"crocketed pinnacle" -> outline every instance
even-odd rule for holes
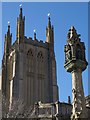
[[[48,28],[52,29],[51,28],[51,25],[50,16],[48,16]]]
[[[79,41],[80,41],[80,37],[79,39],[80,35],[81,34],[77,34],[77,32],[74,26],[71,26],[71,27],[68,32],[67,37],[68,38],[67,42],[69,43],[73,42],[72,43]]]
[[[21,20],[23,15],[22,10],[22,6],[20,6],[20,12],[19,17]]]

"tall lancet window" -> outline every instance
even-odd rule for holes
[[[42,52],[40,51],[37,56],[38,66],[37,70],[38,68],[38,86],[39,84],[38,91],[38,97],[39,101],[45,102],[44,101],[45,97],[44,99],[45,94],[44,85],[45,87],[44,78],[44,68],[45,70],[44,65],[44,58]]]
[[[27,54],[27,84],[26,82],[27,88],[26,86],[27,91],[26,89],[27,93],[26,91],[27,97],[26,96],[27,101],[26,99],[28,105],[29,105],[33,104],[34,100],[34,88],[35,90],[34,85],[34,57],[32,49],[30,49]]]
[[[28,64],[27,63],[28,67],[27,65],[28,69],[28,72],[31,72],[32,73],[34,68],[33,67],[33,53],[31,49],[30,49],[27,54],[27,58]]]
[[[43,62],[44,58],[43,60],[43,55],[41,51],[40,51],[37,56],[38,64],[38,74],[43,75]]]

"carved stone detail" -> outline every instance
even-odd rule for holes
[[[64,49],[65,55],[65,62],[64,66],[67,71],[67,72],[71,72],[72,74],[72,96],[73,102],[72,104],[73,106],[71,119],[74,120],[78,119],[79,118],[87,118],[86,111],[85,101],[83,88],[82,79],[82,70],[83,72],[86,68],[88,63],[87,62],[85,58],[85,49],[84,42],[81,42],[79,36],[80,38],[80,34],[77,34],[77,33],[74,27],[72,26],[69,31],[67,36],[68,38],[67,43],[69,44],[65,45]]]

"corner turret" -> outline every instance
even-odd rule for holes
[[[4,54],[6,57],[9,53],[12,42],[12,34],[10,32],[10,22],[8,22],[8,29],[6,34],[5,35],[4,50]]]
[[[52,44],[52,45],[54,49],[54,28],[52,24],[51,26],[50,16],[50,12],[48,15],[48,26],[46,28],[46,42]]]
[[[25,16],[23,17],[22,9],[22,5],[20,5],[20,13],[18,18],[17,16],[17,31],[16,36],[19,44],[21,40],[23,40],[25,32],[24,33],[25,25]]]
[[[7,60],[8,62],[8,57],[10,52],[12,41],[12,34],[10,32],[10,22],[8,22],[8,29],[6,34],[5,35],[4,48],[4,53],[2,63],[2,76],[3,74],[2,79],[2,92],[5,97],[6,97],[7,93],[7,82],[8,84],[7,78],[7,74],[8,68],[7,67],[8,65]]]
[[[34,40],[36,40],[36,30],[34,28]]]

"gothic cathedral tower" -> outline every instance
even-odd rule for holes
[[[34,41],[31,37],[27,38],[25,35],[24,31],[25,21],[25,17],[23,17],[22,8],[21,6],[19,16],[17,19],[17,28],[16,41],[12,44],[11,45],[12,36],[10,33],[10,24],[8,27],[8,31],[6,35],[5,36],[5,41],[4,46],[5,44],[4,50],[4,54],[2,62],[2,90],[5,96],[5,97],[9,99],[10,103],[12,103],[12,98],[17,99],[23,100],[27,105],[33,105],[36,103],[34,102],[42,101],[43,103],[52,102],[58,101],[58,90],[56,72],[56,63],[54,49],[54,29],[52,25],[51,26],[50,15],[48,18],[48,25],[46,29],[46,40],[45,44],[42,40],[38,41],[36,37],[36,33],[34,33]]]

